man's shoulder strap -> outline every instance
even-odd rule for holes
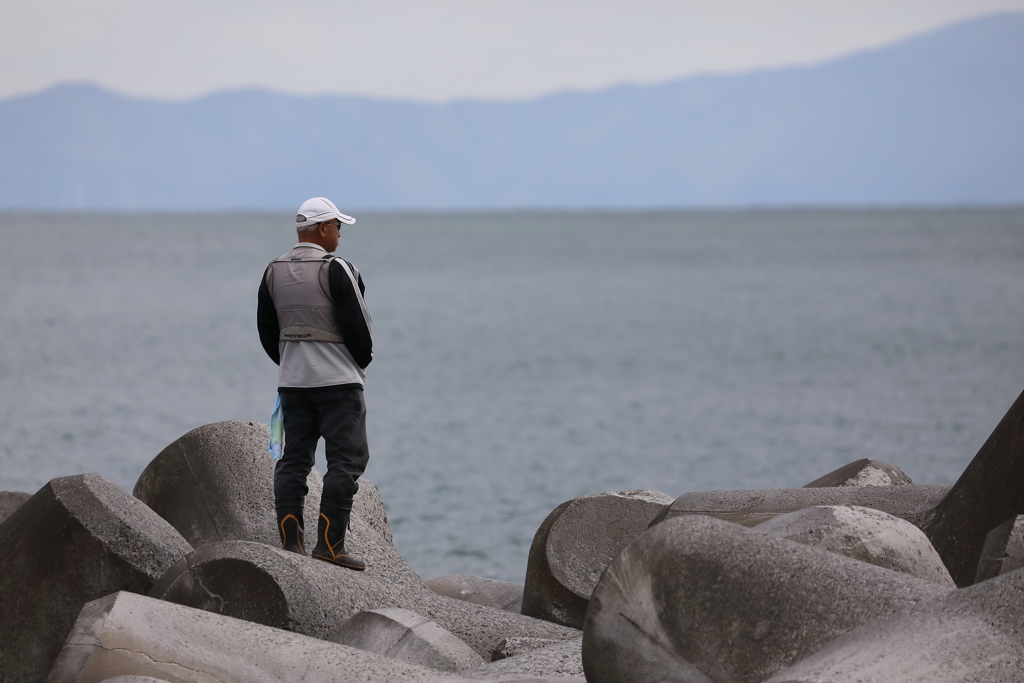
[[[345,272],[352,285],[353,291],[362,313],[368,329],[372,335],[372,322],[358,285],[359,274],[355,267],[350,264],[345,260],[336,256],[329,255],[333,261],[338,262]]]

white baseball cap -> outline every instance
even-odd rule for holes
[[[315,197],[305,201],[300,205],[296,217],[296,227],[300,228],[335,219],[339,220],[343,223],[350,225],[355,223],[357,219],[341,213],[331,201],[323,197]]]

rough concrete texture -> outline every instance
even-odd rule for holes
[[[208,425],[192,430],[167,447],[146,467],[135,486],[134,493],[174,526],[196,549],[212,543],[234,540],[250,541],[281,547],[274,506],[273,485],[274,462],[268,454],[269,428],[259,422],[232,421]],[[376,488],[368,479],[360,478],[345,546],[382,572],[402,575],[402,581],[419,583],[420,579],[394,550],[386,513]],[[304,513],[308,539],[306,554],[310,553],[314,544],[322,484],[322,476],[313,468],[307,480],[309,488]]]
[[[845,465],[805,485],[804,488],[865,486],[900,485],[906,485],[913,484],[912,480],[901,470],[895,466],[881,461],[864,458]]]
[[[371,654],[354,648],[125,592],[120,592],[85,605],[49,677],[50,683],[94,683],[116,675],[150,676],[174,683],[193,681],[228,683],[301,682],[350,680],[373,681],[436,681],[439,672]]]
[[[922,600],[939,597],[952,591],[934,583],[706,516],[684,515],[661,522],[639,537],[610,564],[592,596],[584,630],[583,663],[589,683],[656,681],[757,683],[822,648],[827,643],[861,625],[893,614]]]
[[[355,572],[263,544],[237,541],[209,545],[194,552],[171,568],[154,587],[150,596],[324,639],[359,611],[396,607],[410,610],[435,622],[469,644],[485,661],[505,637],[540,637],[559,641],[579,637],[579,631],[543,621],[438,595],[424,586],[389,544],[379,537],[376,543],[363,545],[374,559],[365,572]]]
[[[279,546],[273,491],[274,464],[267,451],[270,438],[269,427],[260,423],[244,421],[229,421],[202,426],[187,433],[168,446],[149,463],[136,482],[134,494],[175,527],[196,549],[210,543],[231,540],[247,540]],[[307,482],[310,490],[305,502],[305,524],[315,531],[323,480],[314,468]]]
[[[680,515],[707,515],[746,526],[755,526],[777,515],[815,506],[826,505],[860,506],[882,511],[920,526],[951,488],[944,485],[903,485],[899,486],[881,486],[744,490],[691,492],[680,496],[658,517],[652,520],[651,526]]]
[[[523,614],[576,628],[582,628],[589,598],[603,571],[617,554],[645,530],[652,519],[673,502],[669,496],[655,491],[640,490],[594,494],[576,498],[560,505],[545,519],[534,536],[529,555],[521,610]]]
[[[968,585],[974,581],[985,542],[989,532],[1010,518],[1024,513],[1024,392],[1014,403],[947,495],[935,509],[923,527],[959,587]]]
[[[968,588],[959,589],[908,608],[894,617],[865,625],[834,641],[818,652],[773,676],[769,683],[959,683],[973,681],[980,683],[1020,683],[1024,677],[1024,572],[1017,571]]]
[[[159,679],[148,676],[124,675],[126,676],[116,676],[112,678],[105,679],[102,683],[170,683],[164,679]]]
[[[584,676],[581,651],[582,645],[582,637],[573,640],[552,644],[472,669],[459,673],[466,679],[498,679],[561,676],[580,677]]]
[[[464,600],[471,603],[505,610],[520,614],[523,595],[523,585],[504,581],[467,575],[446,575],[425,581],[425,585],[439,595],[455,599]]]
[[[49,683],[99,683],[115,676],[146,676],[173,683],[335,683],[339,681],[363,681],[367,683],[457,683],[464,680],[460,674],[451,674],[405,663],[346,646],[121,591],[85,605],[50,673]],[[563,683],[583,683],[582,679],[544,678],[535,680]],[[492,683],[513,683],[512,678],[488,679]]]
[[[32,496],[32,493],[22,492],[0,491],[0,523],[8,517]]]
[[[52,479],[0,525],[0,670],[3,681],[43,681],[84,604],[120,589],[146,593],[158,576],[192,548],[166,521],[125,491],[97,475],[87,474]]]
[[[1008,520],[991,531],[986,538],[975,579],[975,583],[999,576],[1024,567],[1024,515],[1019,515]]]
[[[517,638],[513,637],[502,640],[492,653],[490,659],[491,663],[497,661],[525,653],[534,650],[550,646],[560,642],[548,639],[534,638]]]
[[[327,640],[405,662],[443,671],[455,672],[480,666],[485,663],[480,656],[460,639],[428,619],[411,611],[398,608],[386,608],[359,612],[330,635]]]
[[[929,540],[920,529],[907,521],[880,511],[856,506],[815,506],[775,517],[755,527],[757,531],[792,540],[924,579],[952,588],[955,584]]]

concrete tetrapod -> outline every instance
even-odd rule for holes
[[[197,548],[212,543],[233,540],[253,541],[280,548],[274,505],[273,486],[274,461],[268,456],[269,428],[261,423],[240,421],[211,424],[192,430],[164,449],[145,469],[136,483],[134,493],[174,526]],[[359,492],[355,496],[346,546],[380,571],[392,575],[397,582],[420,583],[420,579],[394,550],[386,513],[376,488],[368,479],[359,478]],[[305,502],[305,520],[308,540],[315,538],[322,484],[322,476],[313,468],[307,480],[309,490]]]
[[[971,587],[959,589],[908,608],[891,618],[865,625],[837,639],[819,651],[773,676],[768,683],[964,683],[971,681],[990,683],[1020,683],[1024,677],[1024,572],[1016,571]]]
[[[888,616],[919,601],[944,595],[951,590],[930,582],[706,516],[680,516],[658,524],[639,537],[609,565],[590,601],[583,637],[583,663],[589,683],[657,681],[757,683],[815,652],[834,639],[863,624]]]
[[[926,520],[933,509],[949,493],[950,487],[945,485],[884,486],[739,490],[690,492],[679,497],[651,522],[651,526],[680,515],[707,515],[746,526],[755,526],[777,515],[815,506],[828,505],[858,506],[879,510],[911,522],[919,526]]]
[[[86,474],[52,479],[0,525],[0,670],[3,681],[43,681],[84,604],[115,591],[126,590],[145,593],[168,567],[192,549],[187,542],[166,522],[124,490],[96,475]]]
[[[462,639],[485,660],[506,637],[536,637],[562,641],[580,636],[579,631],[532,618],[440,596],[425,587],[391,547],[380,538],[376,544],[363,546],[379,560],[371,563],[365,572],[352,572],[324,562],[262,544],[236,541],[208,545],[191,553],[167,571],[149,594],[154,597],[324,639],[359,611],[396,607],[410,610],[433,621]]]
[[[121,591],[85,605],[50,673],[49,683],[96,683],[115,675],[150,676],[175,683],[194,682],[245,683],[332,683],[339,680],[381,681],[435,681],[450,678],[428,668],[414,666],[338,644]]]
[[[114,676],[147,676],[175,683],[330,683],[341,681],[363,681],[367,683],[458,683],[463,677],[405,663],[346,646],[126,592],[119,592],[85,605],[50,673],[49,683],[98,683]],[[488,679],[493,683],[511,683],[508,678]],[[568,683],[568,679],[543,679]]]
[[[269,427],[260,423],[244,421],[229,421],[202,426],[187,433],[162,450],[143,471],[136,483],[133,493],[176,528],[196,549],[210,543],[231,540],[246,540],[280,546],[274,506],[273,479],[274,464],[267,451],[270,438]],[[305,502],[305,523],[315,532],[322,480],[314,468],[307,482],[310,490]]]
[[[919,528],[904,520],[880,511],[856,506],[815,506],[775,517],[753,528],[757,531],[792,540],[924,579],[952,588],[955,584],[929,540]]]
[[[923,529],[942,558],[957,585],[966,586],[974,581],[986,539],[990,531],[1010,518],[1024,513],[1024,392],[1022,392],[944,499],[936,507]]]
[[[523,614],[576,628],[582,628],[589,598],[601,574],[615,556],[646,529],[651,520],[673,501],[669,496],[655,491],[637,490],[586,495],[568,501],[555,508],[538,528],[530,548],[521,610]]]
[[[806,488],[865,486],[900,485],[908,485],[914,482],[899,468],[893,465],[876,460],[864,458],[843,466],[803,486]]]
[[[32,494],[24,492],[0,491],[0,523],[8,517],[30,498]]]
[[[1020,569],[1024,567],[1024,515],[1018,515],[1008,520],[988,533],[975,578],[975,583]]]
[[[327,639],[331,641],[405,662],[443,671],[455,672],[484,665],[483,659],[460,639],[428,619],[411,611],[399,608],[385,608],[359,612],[333,632]]]
[[[504,581],[468,575],[446,575],[427,580],[425,585],[439,595],[520,614],[523,596],[523,585]]]

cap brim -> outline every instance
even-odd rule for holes
[[[337,217],[341,222],[346,224],[351,225],[356,223],[356,219],[352,217],[348,216],[344,214],[338,213]]]

